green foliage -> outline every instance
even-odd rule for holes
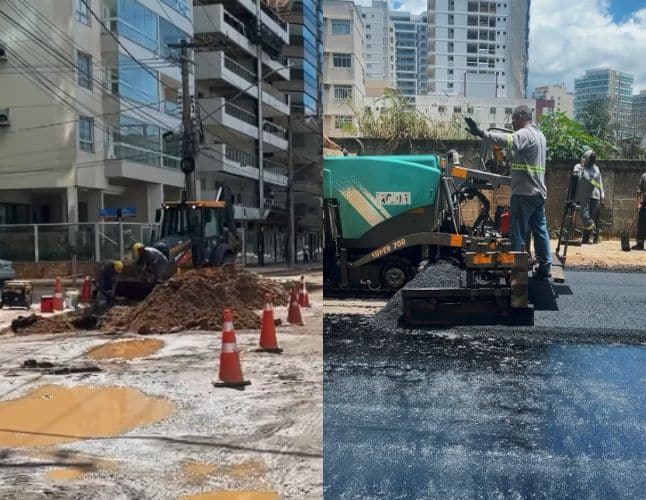
[[[583,126],[587,132],[596,137],[606,141],[613,141],[617,136],[617,132],[616,127],[611,118],[611,100],[608,98],[600,98],[589,102],[581,111],[579,118]]]
[[[540,116],[539,121],[540,127],[546,138],[548,150],[547,155],[547,160],[566,160],[574,162],[579,161],[584,152],[588,149],[593,149],[596,153],[598,159],[607,159],[616,151],[615,147],[610,143],[587,132],[583,125],[569,118],[562,111]]]

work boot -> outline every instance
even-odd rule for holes
[[[547,265],[541,264],[535,269],[534,268],[533,276],[535,277],[547,279],[547,278],[551,277],[551,265]]]
[[[599,244],[602,240],[601,236],[599,235],[595,235],[593,239],[593,244]]]
[[[640,242],[642,243],[638,243],[630,248],[633,250],[645,250],[644,243],[645,242]]]

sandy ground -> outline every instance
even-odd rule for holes
[[[567,252],[565,270],[568,267],[580,267],[606,269],[618,269],[636,271],[646,271],[646,251],[635,251],[625,252],[621,250],[621,244],[619,240],[607,240],[595,245],[569,246]],[[556,241],[552,241],[552,251],[556,250]],[[634,239],[631,239],[631,247],[635,244]]]
[[[258,339],[258,331],[236,331],[243,376],[252,383],[243,391],[212,386],[219,364],[221,337],[219,332],[183,332],[178,334],[151,336],[124,335],[117,338],[93,332],[57,335],[5,336],[0,339],[3,375],[0,379],[0,404],[21,398],[35,389],[45,390],[39,399],[53,398],[46,386],[106,388],[117,387],[134,389],[149,397],[158,397],[169,401],[174,408],[170,415],[152,424],[139,426],[131,422],[131,429],[115,436],[90,439],[93,427],[80,417],[74,434],[61,433],[54,424],[43,425],[31,432],[16,434],[15,430],[25,430],[31,414],[38,415],[40,406],[30,406],[18,428],[8,418],[7,406],[0,414],[0,498],[49,498],[146,498],[173,499],[201,493],[212,493],[211,498],[233,498],[222,492],[235,490],[257,492],[253,498],[271,498],[272,493],[282,498],[322,498],[322,291],[314,285],[309,293],[313,308],[302,310],[306,325],[302,327],[278,326],[277,333],[279,346],[285,350],[282,355],[254,352]],[[85,353],[107,342],[144,338],[160,340],[165,344],[157,351],[135,359],[92,359]],[[65,375],[45,375],[17,369],[28,358],[69,364],[90,361],[102,368],[102,372]],[[134,411],[132,402],[117,400],[103,410],[96,410],[95,419],[116,419],[127,413],[135,420],[146,421],[148,405]],[[56,438],[74,441],[48,446],[7,446],[7,439],[49,437]],[[78,410],[89,403],[86,397],[77,400],[60,418],[72,419]],[[275,308],[275,317],[286,319],[286,308]],[[322,275],[308,275],[308,283],[321,283]]]

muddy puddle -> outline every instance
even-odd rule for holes
[[[46,385],[34,389],[21,398],[14,400],[0,402],[0,447],[9,447],[14,448],[43,446],[86,439],[112,437],[158,421],[172,414],[175,409],[174,403],[160,398],[148,396],[134,389],[121,387],[97,387],[81,386],[70,388],[53,385]]]
[[[187,481],[192,483],[196,483],[204,481],[210,476],[230,476],[238,479],[251,478],[256,478],[266,473],[266,465],[261,461],[253,460],[249,460],[236,464],[218,465],[210,463],[194,461],[185,462],[182,466],[182,474]]]
[[[60,468],[51,470],[44,476],[48,479],[56,481],[71,481],[80,479],[84,477],[89,471],[88,469],[76,468]]]
[[[86,351],[85,356],[95,360],[118,359],[130,360],[148,356],[156,352],[164,346],[164,341],[156,339],[137,339],[114,342],[116,341],[109,342]]]
[[[215,491],[213,492],[208,492],[185,496],[181,497],[182,500],[281,500],[278,494],[274,492],[262,491]]]

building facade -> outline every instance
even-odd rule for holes
[[[608,99],[610,103],[611,122],[616,130],[618,139],[630,137],[632,133],[633,75],[608,68],[586,70],[583,76],[575,79],[574,115],[579,121],[584,111],[589,104],[601,99]]]
[[[244,263],[261,264],[284,260],[287,237],[287,219],[285,191],[287,184],[288,137],[284,122],[290,111],[287,95],[277,88],[280,83],[290,80],[290,68],[282,55],[282,48],[289,43],[289,25],[271,6],[250,0],[202,0],[195,2],[195,39],[214,45],[195,52],[195,81],[203,138],[197,162],[200,198],[213,199],[220,184],[226,184],[233,192],[235,200],[235,215],[243,240]],[[257,23],[260,18],[260,33]]]
[[[640,138],[642,147],[646,148],[646,88],[638,94],[633,95],[633,136]]]
[[[165,142],[162,135],[179,130],[178,90],[182,87],[177,55],[165,45],[193,37],[193,7],[184,0],[165,0],[158,2],[146,0],[44,0],[35,7],[32,2],[19,1],[2,4],[5,15],[0,20],[0,30],[5,57],[0,60],[0,111],[7,119],[0,129],[0,212],[0,224],[98,221],[103,208],[132,208],[133,221],[152,221],[156,210],[165,199],[177,199],[185,179],[179,168],[180,144],[177,140]]]
[[[572,92],[568,92],[564,83],[560,84],[540,86],[535,88],[532,97],[537,100],[549,100],[553,101],[552,111],[561,112],[570,118],[574,118],[574,96]]]
[[[394,87],[396,83],[395,72],[395,47],[394,28],[389,19],[390,12],[387,1],[373,0],[370,7],[358,6],[364,26],[365,43],[363,47],[366,64],[366,82],[383,82],[383,86]]]
[[[360,12],[352,1],[334,0],[325,0],[323,4],[323,45],[324,49],[323,66],[323,111],[324,115],[323,130],[328,136],[340,137],[353,134],[352,127],[357,126],[356,115],[362,108],[366,90],[366,64],[363,51],[364,30]]]
[[[427,54],[428,50],[427,41],[427,14],[423,13],[417,15],[401,11],[392,11],[389,16],[394,29],[395,39],[395,56],[396,88],[404,95],[413,96],[427,93]]]
[[[428,0],[428,76],[427,93],[433,95],[449,95],[473,97],[502,97],[521,99],[526,97],[529,29],[529,16],[530,0],[497,1],[475,0]]]

